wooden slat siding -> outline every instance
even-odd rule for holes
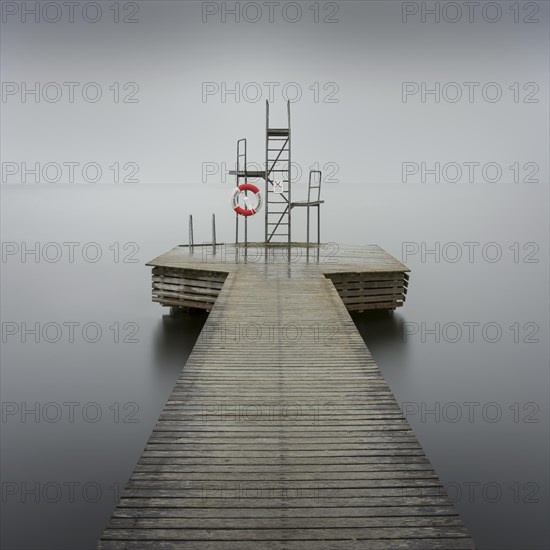
[[[175,548],[244,550],[395,549],[471,549],[474,545],[363,341],[335,287],[322,264],[235,263],[219,261],[217,277],[223,278],[222,267],[229,273],[192,352],[144,450],[99,545],[105,549],[171,549]],[[158,277],[189,268],[179,248],[154,262],[164,263],[165,271],[155,270]],[[398,262],[376,247],[368,253],[370,266],[399,269]],[[348,263],[335,265],[342,274],[355,270],[361,250],[346,249]],[[265,334],[243,332],[243,327],[273,327]],[[298,333],[280,331],[299,326],[302,334],[294,343],[288,339]],[[377,280],[393,280],[386,271],[378,270]],[[201,273],[194,273],[192,280],[200,280]],[[402,290],[405,272],[400,270]],[[365,279],[359,278],[359,291]]]
[[[330,244],[322,246],[316,269],[320,268],[333,283],[349,311],[360,311],[378,309],[394,309],[402,306],[406,299],[408,283],[408,268],[377,246],[353,247]],[[226,275],[221,269],[233,270],[238,264],[233,261],[237,252],[234,245],[220,245],[220,251],[215,255],[206,246],[192,253],[187,247],[178,247],[149,263],[153,268],[153,301],[166,306],[190,307],[210,311]],[[262,244],[251,244],[249,264],[271,263],[288,257],[287,248],[276,245],[266,247]],[[307,261],[306,248],[302,245],[295,245],[290,253],[292,269],[306,273],[312,266]],[[310,249],[310,262],[316,257],[314,251]],[[245,256],[240,248],[241,261]]]
[[[154,267],[152,279],[152,300],[165,306],[188,307],[210,311],[225,281],[226,274],[215,271],[164,267]]]
[[[349,311],[356,311],[378,309],[394,309],[402,306],[406,299],[408,284],[408,278],[404,272],[367,273],[363,272],[354,272],[350,273],[330,273],[326,275],[333,283],[344,303]]]

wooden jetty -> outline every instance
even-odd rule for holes
[[[211,312],[98,546],[103,549],[156,549],[179,548],[245,550],[392,549],[474,549],[474,544],[356,328],[348,310],[393,309],[404,303],[409,269],[377,246],[347,247],[333,245],[280,247],[248,244],[245,261],[243,247],[219,245],[215,247],[177,247],[147,264],[153,267],[153,300],[167,306],[205,309]]]

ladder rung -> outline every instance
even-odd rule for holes
[[[285,136],[289,134],[289,129],[287,128],[268,128],[267,131],[268,135],[281,135]]]

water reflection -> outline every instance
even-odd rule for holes
[[[391,386],[392,379],[407,367],[407,358],[409,353],[407,341],[404,337],[404,320],[401,314],[385,310],[374,310],[361,313],[353,313],[352,318],[357,328],[378,365]]]
[[[167,308],[163,308],[163,314],[156,327],[154,334],[153,347],[154,364],[157,370],[173,373],[175,370],[179,374],[187,358],[190,354],[203,327],[208,317],[207,313],[199,310],[175,312],[172,310],[169,314]]]

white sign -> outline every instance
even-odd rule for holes
[[[284,191],[283,186],[283,182],[280,182],[274,181],[273,190],[275,193],[282,194]]]

